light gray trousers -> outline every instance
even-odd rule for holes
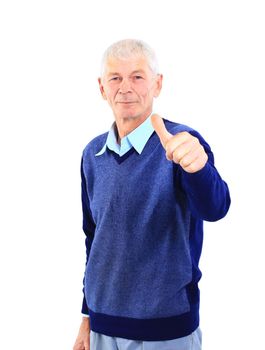
[[[112,337],[101,334],[91,331],[90,334],[90,350],[154,350],[201,350],[202,335],[200,328],[197,328],[191,335],[184,337],[172,340],[162,341],[138,341],[132,340],[116,337]]]

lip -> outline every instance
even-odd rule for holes
[[[133,101],[119,101],[116,103],[123,104],[133,104],[137,102]]]

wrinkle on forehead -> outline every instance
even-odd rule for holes
[[[124,75],[122,74],[129,75],[139,72],[150,75],[150,73],[152,74],[151,68],[149,67],[147,59],[143,56],[135,56],[137,57],[123,58],[125,59],[113,57],[109,57],[106,63],[105,71],[104,75]]]

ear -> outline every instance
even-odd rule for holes
[[[106,100],[107,98],[105,93],[104,86],[102,80],[102,78],[98,78],[98,81],[101,94],[103,98],[104,99]]]
[[[157,74],[155,83],[154,94],[153,96],[156,97],[158,97],[162,88],[163,75],[161,74]]]

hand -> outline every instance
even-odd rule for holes
[[[193,136],[189,133],[185,131],[173,135],[167,131],[162,118],[156,114],[151,115],[151,121],[154,128],[156,132],[160,139],[160,141],[166,151],[166,156],[168,160],[180,165],[186,172],[190,173],[194,173],[202,169],[205,165],[208,159],[208,157],[202,145],[200,144],[199,139]]]
[[[78,335],[74,345],[73,350],[90,350],[90,322],[89,318],[85,317],[84,316],[82,322],[80,326]]]

